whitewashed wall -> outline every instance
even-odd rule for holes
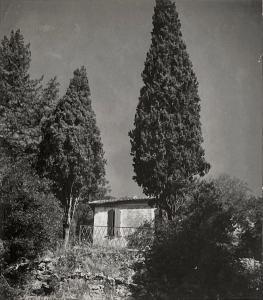
[[[93,244],[97,245],[99,244],[113,246],[120,245],[125,246],[125,234],[130,233],[136,229],[130,229],[120,228],[121,236],[109,239],[107,236],[107,225],[108,211],[111,209],[119,209],[120,213],[120,227],[132,227],[136,228],[143,224],[146,221],[153,221],[155,214],[155,209],[150,207],[146,203],[141,203],[131,204],[125,203],[123,204],[117,204],[114,206],[99,206],[95,207],[94,218]],[[122,240],[120,243],[120,238]]]
[[[154,220],[154,208],[131,208],[125,209],[127,208],[123,208],[121,209],[120,210],[120,219],[121,227],[138,227],[144,223],[146,221],[150,221]]]

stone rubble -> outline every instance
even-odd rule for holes
[[[78,299],[127,299],[132,300],[133,298],[130,291],[130,287],[134,287],[134,285],[131,278],[126,279],[119,276],[115,278],[106,275],[101,272],[99,273],[91,274],[91,272],[85,272],[78,268],[63,276],[59,276],[56,272],[56,260],[51,258],[45,258],[38,262],[33,273],[33,279],[29,287],[30,294],[39,296],[50,295],[59,289],[59,286],[62,286],[62,290],[64,285],[71,285],[75,282],[83,286],[86,285],[87,293],[82,295],[81,298],[75,298]],[[114,298],[110,298],[110,295],[114,295]]]

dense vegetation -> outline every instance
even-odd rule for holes
[[[260,261],[260,242],[262,209],[262,199],[253,196],[243,182],[225,175],[213,180],[198,180],[209,171],[210,165],[205,161],[200,119],[200,99],[198,95],[198,83],[182,37],[180,20],[174,3],[170,0],[156,0],[156,5],[154,9],[152,39],[142,74],[143,83],[135,115],[134,128],[129,134],[131,141],[131,151],[135,175],[134,179],[142,188],[146,195],[155,197],[160,214],[155,225],[155,237],[152,245],[145,253],[145,261],[135,265],[136,272],[135,281],[140,287],[135,294],[137,298],[150,299],[222,299],[234,297],[252,297],[262,295],[262,279],[257,275],[261,272],[260,265],[253,262]],[[145,245],[150,241],[143,236],[139,245]],[[141,235],[140,227],[131,238]]]
[[[167,212],[169,220],[173,218],[178,205],[184,197],[185,188],[191,183],[196,175],[204,175],[209,169],[209,164],[205,161],[202,140],[200,117],[200,99],[198,95],[198,83],[182,37],[180,21],[174,3],[169,0],[157,0],[153,17],[152,42],[146,58],[145,67],[142,73],[144,85],[141,89],[134,122],[135,128],[129,133],[131,140],[131,153],[133,157],[135,175],[134,179],[142,187],[145,194],[149,196],[154,196],[158,201],[158,206]]]
[[[25,44],[22,33],[18,30],[11,32],[10,37],[4,36],[0,48],[0,179],[1,243],[0,273],[4,274],[9,283],[15,286],[25,281],[24,271],[11,276],[7,271],[12,264],[27,260],[35,259],[48,250],[55,249],[63,236],[63,224],[65,245],[69,242],[69,229],[80,202],[83,207],[91,199],[104,194],[107,190],[105,186],[105,159],[99,130],[96,124],[96,117],[91,105],[90,92],[85,67],[76,70],[64,97],[59,100],[59,84],[56,77],[51,79],[44,86],[42,78],[36,80],[31,78],[30,73],[31,52],[29,44]]]
[[[142,250],[138,252],[110,250],[95,247],[89,248],[70,244],[70,235],[81,222],[85,223],[92,213],[88,203],[93,199],[104,196],[107,192],[103,146],[92,105],[88,77],[85,67],[76,69],[64,96],[59,97],[59,83],[55,77],[43,84],[43,78],[32,79],[29,72],[31,59],[30,44],[26,44],[20,31],[12,31],[9,37],[4,36],[0,48],[0,227],[0,299],[18,299],[19,295],[27,293],[35,295],[57,295],[66,289],[67,296],[88,295],[92,288],[95,295],[99,289],[104,296],[115,297],[125,293],[124,298],[132,292],[135,299],[178,299],[182,300],[211,299],[227,299],[235,297],[262,297],[263,277],[261,259],[261,242],[263,211],[262,198],[256,197],[242,181],[225,175],[212,179],[200,180],[208,171],[210,166],[204,158],[200,118],[200,99],[198,95],[198,83],[182,37],[180,21],[174,3],[170,0],[156,0],[153,21],[152,43],[148,53],[142,75],[144,83],[135,115],[134,128],[130,133],[135,174],[134,178],[148,196],[155,196],[155,204],[160,212],[154,223],[145,223],[128,237],[128,246]],[[60,246],[63,239],[65,248]],[[124,293],[118,287],[123,287]]]
[[[65,211],[64,225],[65,245],[67,245],[69,240],[69,229],[78,204],[83,198],[93,197],[102,190],[105,184],[105,162],[103,149],[100,137],[100,133],[96,123],[95,114],[91,106],[90,91],[86,73],[86,69],[83,67],[74,71],[74,75],[67,90],[66,94],[58,103],[56,107],[42,126],[42,140],[39,145],[37,168],[40,174],[52,180],[54,193],[60,201]]]
[[[262,279],[260,264],[260,241],[261,227],[257,226],[261,219],[263,209],[262,199],[258,199],[262,205],[250,194],[245,184],[240,181],[225,175],[214,180],[195,182],[189,191],[184,204],[177,213],[177,218],[171,221],[162,223],[156,230],[153,246],[145,252],[145,261],[135,266],[136,271],[135,282],[143,288],[147,299],[230,299],[234,297],[260,297],[262,293]],[[222,188],[225,184],[231,186],[231,190],[225,188],[222,194]],[[138,298],[141,292],[139,288],[136,294]],[[238,201],[238,205],[234,200]]]
[[[24,39],[20,31],[12,31],[9,38],[5,36],[0,47],[0,125],[1,180],[0,189],[0,200],[2,215],[1,229],[5,247],[5,262],[13,262],[22,257],[34,257],[42,251],[53,245],[58,240],[62,211],[50,188],[50,183],[46,180],[42,180],[37,176],[33,166],[37,156],[39,142],[41,138],[40,126],[48,114],[57,98],[57,84],[54,78],[43,89],[40,84],[43,79],[35,80],[31,79],[29,72],[31,58],[30,47],[24,43]]]
[[[6,216],[3,221],[3,233],[2,237],[5,242],[6,249],[5,256],[5,263],[16,262],[18,258],[24,257],[29,258],[35,258],[38,254],[55,246],[56,242],[61,234],[61,223],[63,212],[58,202],[53,195],[50,189],[48,182],[39,178],[27,164],[21,162],[14,165],[6,174],[2,182],[0,193],[1,201],[4,205]]]

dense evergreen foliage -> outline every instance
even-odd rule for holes
[[[58,83],[56,77],[49,81],[44,89],[41,84],[42,78],[35,80],[31,79],[29,71],[31,59],[30,45],[24,43],[24,38],[20,30],[15,31],[11,31],[10,37],[5,36],[1,42],[0,51],[0,144],[2,157],[8,157],[14,159],[30,154],[36,154],[38,145],[41,139],[41,134],[40,125],[47,116],[54,108],[58,98]]]
[[[2,233],[1,238],[3,239],[5,248],[5,263],[15,262],[20,258],[33,258],[56,245],[59,238],[61,238],[62,228],[62,222],[63,212],[57,200],[52,193],[49,182],[38,177],[26,160],[21,160],[8,169],[1,183],[0,190],[0,204],[5,216],[1,223],[2,227]]]
[[[57,77],[53,77],[55,78],[52,78],[47,82],[46,87],[42,89],[42,91],[38,107],[37,106],[38,119],[38,123],[40,127],[42,124],[50,115],[55,108],[58,102],[59,98],[59,82],[57,81]]]
[[[196,178],[203,175],[210,169],[204,157],[200,119],[200,103],[197,80],[183,41],[177,12],[172,0],[157,0],[153,20],[152,42],[142,75],[144,84],[141,90],[134,123],[135,127],[130,133],[135,174],[134,178],[147,195],[156,197],[160,210],[165,210],[170,220],[166,222],[155,222],[154,236],[151,231],[152,223],[146,223],[128,237],[128,246],[145,249],[135,264],[135,290],[135,299],[152,299],[220,299],[243,296],[255,297],[262,294],[263,279],[262,266],[259,262],[263,211],[262,198],[255,197],[243,182],[225,175],[214,180],[200,181]],[[88,80],[85,67],[75,70],[65,95],[59,100],[59,84],[55,76],[43,88],[41,84],[42,79],[32,80],[29,72],[31,57],[30,46],[25,44],[23,36],[19,30],[2,40],[0,49],[0,299],[18,299],[20,278],[26,284],[29,262],[34,267],[36,257],[55,247],[62,236],[62,223],[64,227],[65,246],[68,245],[70,228],[74,230],[81,224],[92,224],[92,211],[88,203],[92,199],[105,196],[107,192],[103,146],[92,105]],[[89,265],[89,270],[98,270],[89,249],[84,250],[90,253],[79,261],[72,254],[59,256],[58,267],[62,258],[79,276],[81,263]],[[36,272],[37,285],[42,284],[39,275],[40,267]],[[49,268],[44,276],[55,271]],[[149,235],[145,233],[145,227],[149,229]],[[59,281],[55,272],[54,281]],[[60,278],[65,283],[66,276]],[[98,263],[104,258],[102,254]]]
[[[0,127],[1,149],[3,153],[4,149],[9,155],[16,157],[24,153],[25,150],[34,149],[39,141],[40,133],[37,121],[37,114],[41,89],[40,83],[42,79],[36,80],[30,79],[29,71],[31,56],[30,48],[29,44],[25,45],[23,36],[18,29],[16,32],[12,31],[9,39],[6,35],[2,41],[0,49]]]
[[[91,106],[90,91],[86,73],[86,69],[83,67],[76,70],[65,95],[58,103],[54,111],[42,126],[43,141],[40,144],[40,148],[38,162],[38,169],[40,173],[53,181],[55,194],[61,202],[65,210],[65,230],[69,227],[77,205],[83,195],[91,197],[98,192],[105,183],[105,162],[103,148],[99,130],[96,124],[95,114]]]
[[[240,251],[243,247],[246,238],[247,227],[237,222],[231,201],[228,197],[230,193],[223,198],[218,180],[213,180],[209,182],[204,181],[195,183],[189,192],[184,204],[181,208],[179,217],[158,227],[153,246],[145,252],[145,263],[137,266],[135,278],[136,283],[143,286],[147,295],[144,299],[228,299],[236,297],[245,297],[249,299],[262,294],[262,278],[257,277],[260,271],[259,264],[253,260],[253,253],[242,255]],[[240,200],[242,206],[248,210],[250,206],[243,196]],[[232,196],[239,197],[241,189],[231,192]],[[245,257],[250,261],[249,268],[241,261]],[[228,184],[235,180],[228,178]],[[246,222],[252,220],[242,220]],[[245,216],[245,210],[242,215]]]
[[[196,175],[203,175],[210,169],[204,158],[204,151],[201,145],[202,141],[200,118],[200,99],[198,95],[198,83],[182,37],[180,21],[174,3],[169,0],[156,0],[153,18],[152,42],[148,52],[142,77],[144,84],[141,90],[134,123],[135,127],[129,134],[131,139],[131,153],[133,157],[135,175],[134,179],[142,187],[145,194],[156,197],[159,201],[159,206],[167,211],[169,217],[173,216],[175,211],[175,204],[178,200],[180,190]]]
[[[58,93],[56,80],[52,79],[43,90],[40,80],[32,80],[29,73],[31,58],[30,46],[25,44],[23,36],[19,30],[11,32],[10,37],[5,36],[1,42],[0,51],[0,190],[1,234],[5,247],[5,263],[13,262],[22,257],[33,257],[41,253],[57,241],[61,228],[60,224],[62,212],[58,202],[52,193],[46,180],[42,180],[37,176],[33,166],[41,137],[40,125],[45,117],[50,111]]]

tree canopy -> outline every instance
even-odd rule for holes
[[[4,214],[4,218],[1,220],[2,232],[1,237],[4,241],[6,250],[5,253],[5,261],[9,263],[13,262],[22,257],[33,258],[42,253],[46,250],[56,246],[56,243],[61,236],[63,211],[59,203],[52,193],[49,182],[40,178],[32,168],[27,159],[22,159],[10,167],[3,178],[0,185],[0,202],[1,210]]]
[[[240,200],[242,207],[249,207],[244,193],[245,187],[239,180],[225,176],[214,180],[198,180],[192,185],[187,200],[181,208],[179,217],[158,226],[152,247],[145,251],[145,259],[144,264],[138,264],[134,278],[139,287],[143,285],[149,299],[174,299],[187,297],[187,299],[221,299],[236,297],[244,297],[248,299],[258,296],[262,294],[262,283],[259,277],[254,277],[260,271],[254,259],[260,259],[260,237],[256,235],[256,229],[237,222],[241,212],[235,201],[231,204],[230,195]],[[222,184],[231,186],[233,182],[239,183],[230,191],[222,192]],[[250,272],[244,263],[246,260],[251,261]]]
[[[59,87],[60,85],[58,81],[56,75],[55,77],[50,79],[42,90],[39,103],[38,108],[36,112],[38,115],[38,123],[41,128],[42,123],[46,120],[55,108],[58,102],[59,98]]]
[[[90,90],[85,67],[82,67],[74,71],[74,75],[70,82],[69,86],[64,97],[60,99],[55,109],[43,124],[42,129],[43,138],[39,148],[39,153],[37,166],[39,173],[52,180],[55,194],[65,208],[66,224],[69,226],[76,207],[79,200],[83,195],[90,196],[96,194],[105,183],[105,163],[103,147],[100,136],[100,132],[96,124],[96,117],[91,105]]]
[[[156,197],[159,201],[159,205],[167,211],[170,215],[174,213],[174,204],[179,190],[196,175],[203,175],[208,171],[209,166],[204,157],[204,150],[201,145],[203,141],[201,132],[200,113],[200,99],[198,93],[198,83],[184,42],[182,38],[181,27],[175,5],[171,0],[157,0],[154,11],[153,20],[152,42],[148,52],[142,77],[144,84],[140,91],[139,102],[137,106],[133,130],[129,133],[131,140],[131,153],[133,157],[133,163],[135,174],[134,179],[142,187],[145,194]]]
[[[38,177],[32,165],[36,157],[41,136],[40,125],[44,117],[52,108],[52,103],[56,100],[57,84],[55,79],[51,80],[43,90],[41,83],[42,79],[32,80],[29,72],[31,59],[30,45],[25,43],[21,31],[11,31],[10,36],[2,39],[0,47],[0,189],[1,237],[5,245],[5,263],[13,262],[22,257],[35,257],[49,247],[55,244],[61,230],[61,222],[62,210],[57,200],[54,196],[47,181]]]
[[[39,140],[40,134],[36,116],[40,99],[41,89],[40,83],[42,79],[32,80],[29,74],[29,70],[31,59],[30,44],[25,44],[23,35],[18,31],[11,31],[10,37],[5,36],[1,42],[0,51],[0,127],[1,149],[14,157],[16,157],[29,148],[35,148]]]
[[[230,213],[232,217],[232,221],[236,228],[235,241],[239,246],[239,255],[242,257],[249,257],[254,259],[261,260],[261,254],[262,226],[263,206],[262,197],[258,197],[252,193],[252,192],[242,180],[230,176],[226,174],[222,174],[217,178],[212,181],[217,190],[219,197],[218,197],[224,209]]]

